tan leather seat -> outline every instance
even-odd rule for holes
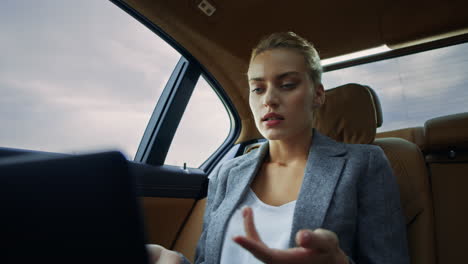
[[[383,138],[374,140],[374,143],[382,148],[390,162],[400,187],[400,196],[406,218],[408,243],[410,251],[411,263],[416,264],[429,263],[436,263],[435,246],[434,213],[429,181],[429,177],[423,156],[419,148],[414,144],[406,140],[399,138]]]
[[[379,101],[374,91],[368,87],[356,84],[349,84],[326,91],[326,103],[316,113],[315,127],[321,132],[341,142],[367,144],[375,143],[382,147],[391,163],[400,186],[400,191],[402,206],[406,215],[406,219],[410,252],[413,264],[430,264],[435,263],[435,257],[433,215],[432,201],[429,192],[428,176],[423,157],[418,147],[414,144],[403,139],[380,139],[375,142],[376,128],[382,124],[382,115]],[[205,200],[201,200],[197,204],[175,244],[174,249],[181,252],[190,259],[193,259],[194,251],[201,229]]]
[[[376,134],[376,138],[385,138],[392,137],[401,138],[409,141],[415,144],[424,152],[425,148],[425,145],[426,141],[424,135],[424,128],[422,127],[409,127],[411,128],[406,128],[389,131],[381,132]]]
[[[399,185],[401,202],[406,216],[407,234],[411,260],[412,264],[432,264],[436,262],[435,249],[434,224],[433,206],[430,191],[429,178],[422,153],[416,144],[400,138],[385,138],[375,139],[377,127],[382,126],[382,116],[380,103],[376,94],[370,87],[357,84],[348,84],[326,91],[326,104],[316,113],[317,117],[315,127],[321,132],[341,142],[363,144],[376,144],[382,148],[390,162]]]
[[[468,184],[468,113],[463,113],[452,115],[436,118],[426,121],[425,126],[426,146],[426,161],[430,170],[434,205],[438,263],[466,263],[468,248],[468,194],[467,190]]]

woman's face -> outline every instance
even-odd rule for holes
[[[304,57],[298,52],[288,49],[274,49],[263,52],[256,56],[249,66],[248,74],[250,94],[249,97],[249,104],[255,120],[256,125],[262,135],[269,140],[282,140],[303,135],[310,135],[312,129],[313,109],[321,105],[324,100],[324,91],[322,85],[315,85],[309,74]]]

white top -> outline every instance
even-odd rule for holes
[[[296,200],[280,206],[273,206],[263,203],[249,187],[248,193],[233,214],[228,223],[221,254],[221,264],[256,263],[262,263],[251,254],[233,241],[232,237],[240,235],[245,236],[245,232],[241,210],[244,206],[248,206],[252,208],[254,217],[254,222],[258,233],[263,242],[271,248],[281,249],[285,249],[289,248],[289,240],[292,227],[292,223]]]

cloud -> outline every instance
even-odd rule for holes
[[[468,83],[465,72],[468,61],[467,43],[459,45],[443,48],[357,66],[325,73],[323,79],[325,87],[335,87],[347,83],[354,82],[368,85],[374,89],[378,95],[382,106],[384,117],[383,127],[378,130],[383,131],[415,126],[422,126],[426,120],[439,116],[468,111]]]
[[[0,5],[0,29],[2,57],[0,61],[0,118],[3,128],[0,134],[0,146],[34,149],[62,152],[73,152],[94,149],[114,147],[122,148],[129,156],[133,156],[155,105],[180,55],[151,31],[108,1],[22,1],[3,1]]]
[[[130,160],[134,156],[156,103],[180,56],[175,50],[147,28],[108,1],[81,0],[77,1],[48,0],[36,1],[18,1],[0,2],[0,49],[4,52],[0,61],[0,118],[3,128],[0,132],[0,146],[70,153],[76,153],[110,149],[121,149]],[[181,165],[186,162],[191,166],[198,166],[220,146],[229,132],[229,118],[223,106],[216,104],[219,100],[211,88],[204,80],[200,79],[182,122],[178,130],[167,163]]]

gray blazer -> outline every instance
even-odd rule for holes
[[[338,143],[314,130],[313,143],[309,153],[304,178],[296,204],[289,244],[290,248],[295,246],[295,235],[301,229],[325,228],[336,233],[340,241],[340,247],[347,255],[352,263],[404,264],[409,263],[405,224],[400,203],[398,185],[383,151],[378,146]],[[226,162],[216,168],[210,176],[207,202],[202,233],[196,251],[196,263],[219,263],[225,233],[228,221],[246,192],[261,165],[268,150],[268,141],[258,148],[244,155]]]

